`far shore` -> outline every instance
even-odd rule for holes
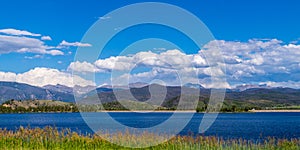
[[[151,112],[158,113],[162,112],[163,113],[175,112],[182,113],[196,113],[196,111],[194,110],[176,110],[178,111],[172,110],[153,110],[155,111],[147,110],[106,110],[104,111],[97,111],[100,112],[134,112],[143,113],[147,113]],[[247,112],[218,112],[221,113],[247,113],[264,112],[300,112],[300,110],[250,110]],[[205,112],[198,112],[201,113],[207,113]]]
[[[284,112],[295,112],[300,113],[300,109],[298,110],[252,110],[241,112],[196,112],[196,110],[107,110],[97,111],[95,112],[110,113],[135,113],[133,112],[140,113],[262,113],[275,112],[273,113],[279,112],[277,113]],[[56,112],[51,111],[47,112],[16,112],[0,113],[1,114],[17,114],[34,113],[81,113],[79,112],[69,112],[71,111],[65,112]],[[82,112],[82,113],[86,113],[85,112]],[[87,113],[89,113],[90,112],[86,112]]]
[[[149,112],[153,113],[151,112],[157,113],[161,113],[159,112],[164,113],[174,112],[185,113],[196,113],[196,110],[175,110],[177,111],[173,110],[105,110],[101,111],[97,111],[100,112],[130,112],[145,113],[151,113]]]
[[[249,110],[249,112],[300,112],[300,110]]]

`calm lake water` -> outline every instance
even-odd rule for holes
[[[300,113],[222,113],[208,130],[202,135],[212,135],[227,138],[242,138],[252,140],[257,140],[269,137],[284,138],[300,138]],[[0,114],[0,128],[6,128],[12,130],[14,130],[20,126],[41,127],[50,126],[54,126],[59,129],[64,128],[69,128],[74,131],[82,133],[93,133],[93,132],[84,121],[79,113],[33,113],[31,114]],[[115,120],[120,122],[125,125],[140,128],[144,128],[159,124],[172,115],[172,113],[137,113],[129,112],[123,113],[121,112],[109,113]],[[192,119],[182,132],[179,133],[182,135],[197,134],[199,125],[204,114],[194,114]],[[101,116],[101,113],[89,113],[93,116]],[[187,114],[182,113],[181,117],[183,117]]]

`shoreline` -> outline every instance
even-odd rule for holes
[[[116,113],[114,112],[119,113],[117,112],[124,113],[130,113],[134,112],[139,113],[175,113],[173,112],[182,113],[208,113],[206,112],[197,112],[193,110],[182,110],[174,111],[172,110],[168,111],[164,110],[160,111],[155,111],[139,110],[136,111],[132,110],[119,110],[121,111],[115,110],[109,111],[105,110],[107,111],[97,111],[100,112],[107,112],[105,113],[109,112]],[[267,112],[265,113],[271,112],[275,112],[273,113],[279,112],[277,113],[284,112],[299,112],[300,114],[300,110],[250,110],[246,112],[209,112],[212,113],[262,113]]]
[[[258,112],[300,112],[300,110],[249,110],[249,112],[255,112],[253,113]]]
[[[300,113],[300,109],[298,110],[251,110],[243,112],[196,112],[196,110],[107,110],[92,112],[55,112],[52,111],[48,112],[18,112],[0,113],[1,114],[26,114],[43,113],[52,113],[56,114],[67,113],[268,113],[272,112],[276,113],[287,112],[295,112]]]
[[[170,112],[174,113],[172,112],[185,113],[196,113],[196,110],[176,110],[178,111],[170,110],[171,111],[165,110],[160,110],[162,111],[158,110],[159,111],[155,110],[156,111],[150,110],[110,110],[112,111],[108,110],[103,110],[105,111],[97,111],[100,112],[119,112],[130,113],[134,112],[139,113],[172,113]]]
[[[178,111],[172,110],[163,110],[159,111],[155,110],[156,111],[146,110],[110,110],[112,111],[108,110],[103,110],[105,111],[97,111],[100,112],[121,112],[128,113],[132,112],[143,113],[171,113],[175,112],[180,113],[208,113],[206,112],[196,112],[196,110],[176,110]],[[251,110],[243,112],[209,112],[212,113],[257,113],[262,112],[260,113],[267,112],[300,112],[300,108],[299,110]]]

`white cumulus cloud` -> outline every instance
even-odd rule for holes
[[[300,85],[296,83],[300,80],[300,45],[294,44],[285,44],[281,41],[276,39],[252,39],[246,42],[234,41],[230,41],[218,40],[212,41],[207,44],[196,54],[186,54],[178,50],[168,50],[158,53],[147,51],[137,53],[126,56],[114,56],[98,60],[93,63],[87,63],[77,62],[82,70],[78,69],[78,71],[87,72],[103,72],[110,73],[113,71],[122,71],[126,74],[121,75],[118,80],[122,81],[129,78],[133,81],[147,82],[156,79],[161,79],[166,80],[175,79],[174,73],[180,73],[182,82],[202,83],[201,84],[206,87],[233,87],[232,85],[248,83],[260,83],[267,82],[271,85],[281,85],[285,84],[295,88]],[[228,83],[221,81],[215,83],[211,83],[210,77],[226,77]],[[148,71],[130,73],[130,70],[142,66],[150,68]],[[219,54],[214,50],[219,48],[222,58],[218,58]],[[69,67],[70,70],[74,70],[72,64]],[[197,73],[197,78],[192,76]]]
[[[52,38],[49,36],[43,36],[42,35],[41,40],[50,40],[51,42]]]
[[[76,72],[100,72],[100,69],[99,69],[94,65],[90,63],[83,61],[85,62],[81,62],[77,61],[76,62],[72,62],[69,66],[67,70],[68,70]]]
[[[31,53],[42,54],[59,55],[63,55],[63,52],[59,50],[51,50],[49,46],[45,45],[44,42],[38,39],[27,37],[18,36],[14,36],[0,35],[0,54],[13,53],[11,52],[20,53]]]
[[[64,40],[57,46],[54,46],[46,45],[45,42],[53,39],[49,36],[45,36],[41,34],[38,34],[30,32],[25,30],[21,30],[9,28],[10,29],[0,29],[0,54],[17,53],[27,53],[42,54],[46,54],[54,56],[60,55],[64,55],[64,54],[63,50],[67,50],[71,47],[89,47],[93,45],[87,43],[73,42],[68,42]]]
[[[64,40],[58,45],[61,47],[67,46],[68,47],[72,46],[75,47],[91,47],[92,45],[88,43],[73,42],[68,42]]]
[[[85,73],[86,72],[93,72],[110,73],[115,70],[118,75],[121,71],[121,75],[114,78],[120,83],[127,82],[129,78],[131,82],[150,82],[155,79],[159,79],[164,80],[168,84],[173,85],[177,85],[191,82],[196,83],[198,82],[197,75],[197,71],[196,67],[201,67],[202,73],[207,76],[212,75],[205,66],[207,66],[205,59],[199,54],[191,55],[187,55],[179,50],[175,49],[173,50],[169,50],[159,53],[154,53],[150,51],[142,52],[133,55],[125,56],[114,56],[107,58],[98,60],[93,63],[83,62],[73,62],[69,65],[68,70]],[[150,68],[150,71],[145,72],[141,72],[130,74],[129,72],[134,69],[139,67],[143,67]],[[224,71],[220,70],[215,71],[219,74],[224,75]]]
[[[32,33],[28,31],[23,30],[19,30],[10,28],[8,29],[2,29],[1,28],[0,33],[10,35],[25,36],[41,36],[41,34]]]
[[[8,81],[15,82],[24,83],[36,86],[54,85],[59,84],[71,87],[75,86],[74,85],[73,80],[73,76],[69,73],[65,72],[62,72],[56,69],[46,68],[38,68],[40,67],[27,71],[29,72],[19,73],[19,74],[8,72],[0,72],[0,81]],[[74,80],[76,80],[76,85],[85,86],[91,85],[95,85],[96,84],[92,81],[86,80],[80,77],[75,75]]]

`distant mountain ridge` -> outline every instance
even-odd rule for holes
[[[146,86],[150,84],[142,82],[141,82],[138,82],[134,83],[130,83],[127,85],[107,85],[109,84],[99,86],[98,89],[102,88],[105,89],[103,88],[108,89],[121,89],[136,88],[141,88]]]
[[[226,90],[225,100],[245,102],[254,103],[268,102],[270,104],[296,105],[300,105],[300,89],[284,88],[280,87],[270,88],[272,87],[257,86],[259,87],[254,86],[254,88],[240,89],[230,89]],[[89,97],[82,100],[101,100],[102,103],[116,101],[117,99],[116,94],[118,94],[118,100],[127,100],[131,98],[131,96],[127,94],[130,93],[139,101],[146,101],[151,98],[152,99],[158,99],[162,97],[163,92],[159,90],[160,89],[164,89],[157,84],[148,85],[140,88],[133,88],[113,91],[113,89],[104,91],[97,89],[97,95],[89,95]],[[189,84],[182,87],[178,86],[170,86],[164,87],[168,90],[163,103],[177,103],[175,102],[169,102],[175,100],[176,100],[180,97],[182,88],[184,88],[185,93],[181,93],[184,95],[188,95],[199,91],[200,95],[199,99],[205,100],[209,100],[210,96],[211,89],[206,89],[201,86],[197,86]],[[149,91],[151,85],[153,89],[158,89],[154,92],[158,95],[151,95]],[[154,102],[155,105],[159,105],[158,104]],[[159,102],[159,100],[156,101]]]
[[[73,88],[66,86],[58,84],[56,85],[47,85],[42,87],[45,89],[46,89],[50,90],[64,93],[73,94]]]
[[[191,88],[200,89],[204,89],[204,87],[203,86],[199,84],[187,83],[188,84],[184,84],[183,86]]]
[[[69,87],[62,85],[47,85],[43,87],[38,87],[26,84],[14,82],[0,82],[0,103],[11,99],[22,100],[32,100],[37,99],[54,100],[58,100],[66,102],[75,102],[74,97],[74,92],[82,101],[93,100],[101,100],[101,102],[111,102],[116,101],[116,94],[118,94],[120,100],[131,100],[132,96],[127,93],[131,93],[134,97],[136,99],[143,102],[152,99],[154,104],[157,105],[164,97],[164,104],[175,104],[181,94],[182,89],[186,92],[182,95],[190,95],[199,91],[201,100],[208,100],[210,96],[210,89],[206,89],[202,86],[197,84],[186,84],[182,86],[164,86],[157,84],[135,83],[128,86],[118,86],[116,90],[111,88],[113,86],[102,86],[97,88],[93,86],[82,87],[78,86],[73,87]],[[300,105],[300,89],[284,88],[274,88],[263,85],[257,86],[253,85],[253,86],[244,85],[235,89],[227,89],[225,99],[228,100],[256,103],[256,102],[267,101],[276,104],[281,104]],[[151,95],[149,89],[155,90],[153,91],[158,95]],[[167,90],[166,96],[163,90],[163,89]],[[95,95],[95,91],[97,91],[97,95]]]
[[[244,84],[236,86],[234,89],[231,90],[244,91],[248,89],[255,89],[253,88],[258,89],[258,88],[265,89],[272,89],[272,87],[268,86],[265,84],[260,85],[250,84]]]
[[[0,101],[3,102],[12,99],[20,100],[35,99],[55,100],[59,100],[67,102],[74,102],[74,95],[69,92],[65,92],[59,91],[62,89],[56,90],[53,89],[48,86],[45,88],[33,86],[27,84],[14,82],[0,82]]]

